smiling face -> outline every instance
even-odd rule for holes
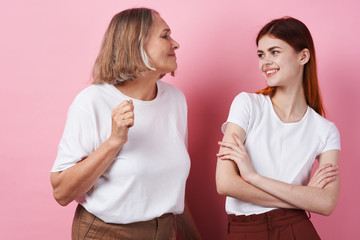
[[[302,86],[303,71],[304,65],[308,60],[308,51],[309,50],[305,49],[298,53],[294,49],[293,47],[286,42],[280,39],[274,37],[270,35],[265,35],[259,40],[258,45],[259,68],[265,78],[269,87],[275,87]]]
[[[179,48],[179,44],[175,40],[170,37],[171,31],[169,27],[163,19],[157,14],[153,14],[153,22],[150,34],[147,41],[144,46],[144,50],[145,50],[150,60],[151,67],[156,69],[159,74],[164,74],[175,71],[177,67],[176,57],[175,50]]]

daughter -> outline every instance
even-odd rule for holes
[[[271,21],[261,29],[256,40],[258,48],[259,68],[266,80],[268,87],[256,93],[241,93],[233,100],[228,118],[221,128],[225,135],[220,143],[216,175],[217,193],[226,196],[226,209],[229,221],[227,239],[305,239],[320,239],[305,211],[313,212],[329,216],[337,203],[339,191],[339,182],[338,163],[340,148],[339,132],[333,122],[326,120],[317,78],[315,51],[311,35],[307,27],[297,19],[287,17]],[[310,180],[311,170],[315,159],[318,159],[319,167]]]

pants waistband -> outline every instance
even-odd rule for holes
[[[169,218],[174,218],[177,216],[172,213],[166,213],[162,215],[153,219],[141,221],[124,224],[116,224],[119,225],[127,225],[131,224],[146,223],[150,223],[155,222],[155,223],[160,220],[163,220]],[[86,210],[81,204],[78,204],[77,209],[80,209],[76,211],[83,211],[83,214],[91,216],[97,218],[101,221],[104,222],[103,220],[99,218],[95,215]],[[112,223],[110,224],[114,224],[116,223]]]
[[[261,214],[255,214],[246,216],[244,215],[237,216],[232,214],[228,215],[229,228],[234,227],[248,228],[249,230],[255,226],[256,226],[257,230],[264,229],[264,230],[274,228],[280,227],[290,223],[290,224],[294,224],[309,219],[305,211],[301,210],[293,209],[277,209]]]

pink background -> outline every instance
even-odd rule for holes
[[[359,58],[360,17],[358,12],[360,5],[357,0],[349,1],[308,0],[298,1],[236,0],[224,1],[194,0],[177,2],[166,0],[140,1],[127,0],[97,1],[12,0],[0,2],[0,64],[1,68],[0,97],[0,159],[1,163],[0,174],[1,209],[0,232],[2,239],[70,239],[70,231],[75,203],[63,208],[54,201],[48,175],[56,155],[58,143],[62,134],[68,107],[77,93],[90,84],[90,72],[99,48],[103,34],[112,16],[125,8],[143,6],[157,9],[172,28],[173,36],[181,45],[177,54],[179,67],[175,79],[168,76],[164,80],[180,87],[187,97],[189,109],[189,149],[192,159],[192,167],[187,186],[188,199],[203,239],[223,239],[226,229],[226,217],[224,207],[224,198],[216,193],[214,176],[216,160],[217,142],[222,136],[220,125],[226,119],[231,101],[239,91],[256,91],[264,86],[264,81],[258,70],[255,42],[256,34],[263,25],[271,19],[288,15],[301,19],[309,28],[313,35],[317,52],[320,83],[329,119],[335,122],[341,133],[342,146],[341,161],[341,195],[336,209],[330,218],[313,214],[312,221],[323,239],[360,239],[359,227],[360,179],[360,149],[358,138],[360,133]]]

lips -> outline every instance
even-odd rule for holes
[[[270,69],[265,69],[264,71],[267,77],[270,77],[276,74],[279,70],[278,68],[274,68]]]

